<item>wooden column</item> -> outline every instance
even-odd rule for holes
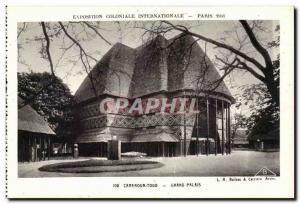
[[[160,152],[160,150],[161,152],[159,143],[158,141],[156,147],[157,145],[157,152],[156,150],[157,154],[156,156],[160,156],[161,155]],[[141,148],[141,150],[142,150],[142,149]]]
[[[39,139],[39,155],[37,156],[39,156],[38,160],[41,161],[43,158],[42,154],[43,156],[42,149],[42,136],[39,136],[38,141]]]
[[[48,148],[47,141],[47,136],[44,136],[43,141],[43,145],[44,149],[45,153],[44,151],[44,157],[45,161],[47,157],[47,152],[46,151],[48,151],[48,149],[47,148]],[[45,146],[47,145],[47,147]]]
[[[230,112],[230,105],[228,102],[228,142],[229,154],[231,154],[231,128],[230,125],[231,127]]]
[[[100,142],[96,144],[97,146],[97,157],[100,157],[101,153],[101,142]]]
[[[224,155],[224,102],[222,99],[222,114],[221,112],[222,116],[222,155]]]
[[[209,112],[210,114],[209,109],[209,99],[207,98],[206,102],[207,108],[206,106],[207,110],[207,131],[206,146],[205,144],[206,150],[206,155],[208,155],[209,145],[209,137],[210,133],[209,128],[210,128],[209,121]]]
[[[37,141],[38,143],[39,148],[37,148],[37,156],[39,162],[41,159],[41,135],[38,135]]]
[[[50,160],[51,150],[51,145],[50,138],[48,135],[48,160]]]
[[[196,153],[198,157],[199,154],[199,113],[196,113]],[[196,108],[197,106],[197,111],[199,111],[199,100],[197,96],[197,102],[196,106],[197,104]]]
[[[186,115],[184,111],[184,149],[183,147],[184,151],[184,155],[186,158],[187,154],[187,147],[186,132]]]
[[[21,138],[19,134],[19,139],[21,139],[22,143],[21,142],[22,147],[21,150],[22,148],[21,158],[22,162],[24,162],[26,158],[27,152],[26,151],[26,147],[25,147],[27,144],[26,140],[25,135],[21,135]]]
[[[218,123],[217,116],[217,110],[218,112],[217,105],[217,97],[215,101],[215,107],[216,105],[215,110],[215,124],[216,128],[215,139],[215,155],[217,155],[217,144],[218,130],[218,126],[217,121]]]
[[[177,153],[175,153],[179,156],[182,156],[183,154],[182,145],[182,141],[181,137],[182,137],[180,134],[180,139],[177,145]]]
[[[28,161],[31,161],[32,157],[32,152],[31,141],[31,137],[32,136],[28,135],[28,147],[27,151]]]
[[[227,155],[228,151],[228,111],[227,107],[228,107],[226,102],[225,107],[225,128],[226,126],[225,137],[226,141],[225,146],[225,152]]]
[[[37,161],[37,139],[35,135],[34,138],[34,161]]]

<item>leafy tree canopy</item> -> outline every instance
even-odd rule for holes
[[[29,104],[42,116],[47,120],[50,126],[56,133],[59,138],[63,138],[68,139],[71,135],[71,125],[73,118],[72,108],[74,104],[74,99],[67,85],[63,83],[61,79],[51,74],[46,72],[42,73],[36,73],[33,72],[29,73],[18,73],[18,95],[26,102],[23,105]]]

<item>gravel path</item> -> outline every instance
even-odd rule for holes
[[[54,160],[31,163],[18,163],[19,173],[19,177],[75,177],[73,176],[81,177],[85,177],[89,176],[93,177],[110,176],[184,176],[254,176],[262,167],[266,167],[278,175],[280,170],[279,159],[279,152],[272,152],[268,153],[266,152],[244,151],[233,151],[231,155],[211,155],[207,156],[203,155],[183,157],[163,158],[148,158],[148,159],[161,162],[165,165],[160,168],[137,171],[117,172],[91,173],[77,173],[79,174],[70,173],[42,172],[37,169],[44,165],[61,162],[75,161],[73,160]],[[88,158],[82,158],[78,160],[84,160]]]

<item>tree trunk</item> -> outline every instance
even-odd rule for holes
[[[271,100],[275,103],[275,105],[279,107],[279,85],[278,87],[275,81],[273,71],[274,73],[274,68],[273,66],[269,67],[271,66],[267,67],[264,74],[266,79],[265,83],[270,94],[272,98]]]

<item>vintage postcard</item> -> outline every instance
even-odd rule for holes
[[[203,198],[278,198],[293,199],[295,195],[294,146],[294,12],[293,6],[273,7],[117,7],[69,7],[7,6],[6,46],[7,110],[6,124],[7,162],[7,198],[146,198],[150,199]]]

